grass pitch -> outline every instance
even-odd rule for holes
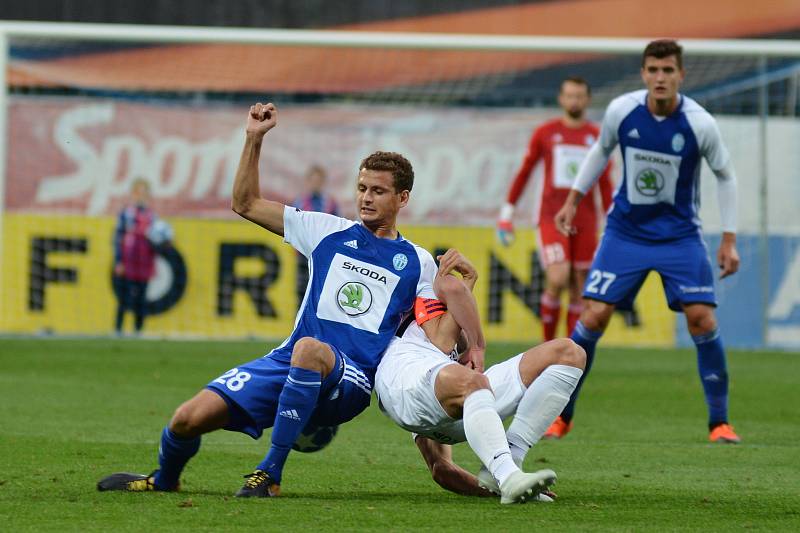
[[[262,343],[99,340],[0,340],[0,529],[7,531],[121,530],[156,531],[451,530],[455,531],[706,530],[800,530],[800,387],[800,355],[776,352],[729,352],[732,421],[745,442],[739,446],[708,444],[705,408],[692,350],[629,350],[601,348],[578,406],[575,430],[562,441],[538,443],[526,460],[526,469],[551,468],[559,474],[557,503],[500,506],[498,500],[461,497],[442,490],[433,483],[410,437],[372,406],[356,420],[341,427],[334,443],[320,453],[291,455],[284,476],[282,497],[274,500],[239,500],[231,497],[268,448],[268,435],[259,440],[223,431],[208,435],[182,478],[183,492],[172,494],[97,493],[97,479],[116,471],[148,472],[155,467],[159,434],[175,407],[228,368],[266,353]],[[454,449],[457,461],[475,472],[479,462],[464,443]],[[515,354],[520,346],[494,345],[489,355],[490,362]]]

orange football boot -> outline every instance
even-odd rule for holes
[[[741,439],[735,432],[732,426],[727,423],[723,423],[717,425],[710,430],[709,439],[711,442],[722,443],[740,443]]]
[[[568,424],[561,416],[558,416],[543,435],[543,438],[548,439],[560,439],[567,435],[573,426],[573,422],[571,420]]]

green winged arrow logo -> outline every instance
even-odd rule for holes
[[[337,296],[337,301],[341,309],[349,316],[357,316],[368,312],[372,304],[372,294],[368,286],[359,282],[347,282],[339,290]]]

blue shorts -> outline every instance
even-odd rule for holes
[[[675,311],[682,311],[685,304],[700,303],[716,306],[713,273],[706,245],[700,236],[663,243],[632,241],[607,230],[604,234],[589,271],[583,293],[584,298],[597,300],[611,304],[622,310],[631,310],[635,297],[650,271],[654,270],[660,274],[669,308]]]
[[[242,432],[257,440],[265,428],[273,427],[280,396],[290,369],[290,362],[267,355],[232,369],[210,383],[205,387],[221,396],[228,405],[230,417],[226,430]],[[369,406],[373,381],[356,363],[329,344],[336,358],[334,370],[322,381],[319,399],[309,423],[326,426],[339,425],[352,419]]]

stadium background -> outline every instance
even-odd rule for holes
[[[561,78],[576,72],[592,82],[595,97],[592,118],[599,119],[606,102],[622,91],[638,88],[638,57],[582,54],[493,54],[338,49],[330,50],[244,45],[164,45],[23,39],[10,44],[7,161],[4,189],[2,295],[0,299],[0,333],[110,334],[115,303],[110,277],[113,216],[124,200],[131,180],[142,174],[154,183],[155,208],[174,225],[176,254],[162,259],[150,296],[156,314],[145,323],[148,335],[207,337],[284,337],[294,319],[294,253],[277,239],[233,217],[227,207],[232,176],[241,146],[242,110],[256,99],[276,101],[281,109],[281,125],[269,138],[265,149],[266,192],[287,202],[299,191],[302,174],[311,163],[323,163],[331,172],[330,188],[343,207],[352,204],[353,178],[360,157],[377,148],[402,151],[414,162],[417,178],[412,202],[400,221],[404,234],[432,251],[456,245],[473,258],[483,275],[477,295],[490,340],[525,341],[539,338],[536,296],[541,285],[532,230],[523,230],[514,248],[504,250],[493,242],[493,222],[532,128],[558,113],[554,99]],[[740,274],[718,285],[721,305],[719,316],[726,340],[732,346],[800,347],[800,217],[795,206],[800,195],[798,59],[698,58],[688,56],[686,91],[717,115],[740,180]],[[192,9],[193,2],[71,3],[3,6],[0,18],[110,22],[533,35],[736,38],[796,38],[800,32],[800,9],[795,2],[770,2],[754,14],[748,4],[713,1],[691,6],[693,18],[679,17],[640,2],[602,0],[591,2],[352,2],[344,8],[323,2],[206,3],[203,10]],[[638,324],[632,325],[618,316],[604,339],[609,345],[668,346],[688,344],[682,322],[666,309],[658,280],[651,277],[637,302]],[[713,179],[704,174],[704,217],[710,249],[715,250],[718,226]],[[768,213],[761,213],[758,154],[764,134],[768,140]],[[529,190],[519,210],[521,227],[535,195]]]

